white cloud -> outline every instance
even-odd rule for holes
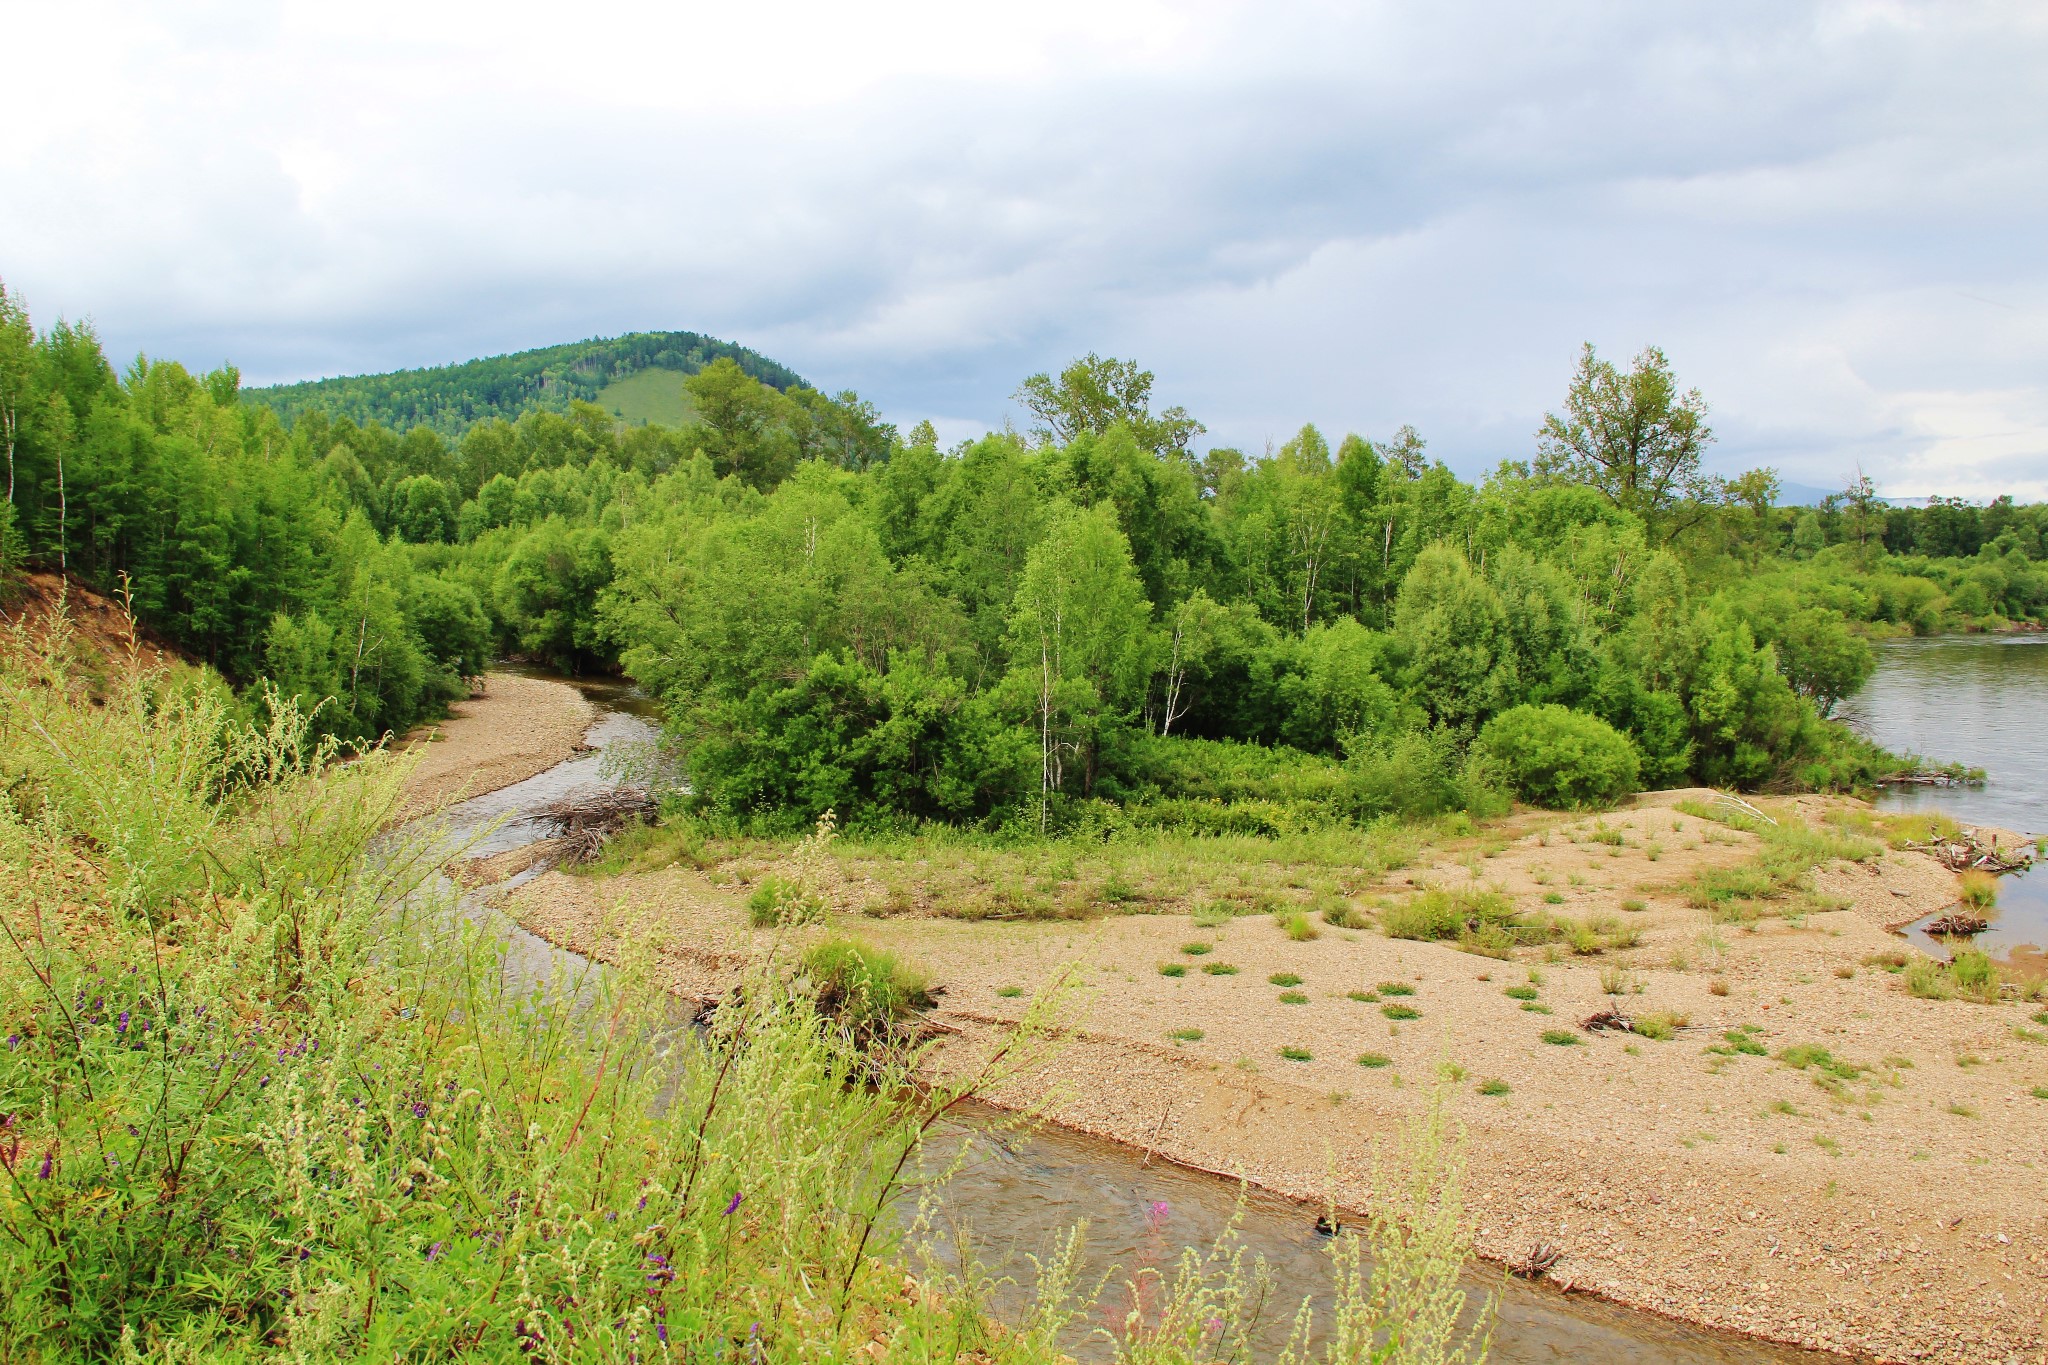
[[[375,4],[72,4],[10,14],[10,115],[0,127],[0,272],[43,316],[93,314],[113,349],[237,361],[254,380],[420,364],[641,327],[696,328],[755,345],[828,387],[858,387],[904,423],[939,416],[949,434],[1000,421],[1017,379],[1089,349],[1137,356],[1222,439],[1255,448],[1305,422],[1378,433],[1409,420],[1468,472],[1522,454],[1584,339],[1623,356],[1654,340],[1713,402],[1725,466],[1772,461],[1792,480],[1838,484],[1858,465],[1897,491],[2048,491],[2048,267],[2037,247],[2048,227],[2048,11],[2022,4],[1639,5],[1114,3],[821,5]]]

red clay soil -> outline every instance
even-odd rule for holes
[[[101,669],[131,660],[139,667],[153,668],[176,662],[197,665],[198,661],[159,634],[133,621],[116,601],[92,589],[75,578],[48,571],[33,571],[8,580],[0,589],[0,648],[12,647],[18,640],[45,652],[58,620],[64,619],[73,660]]]

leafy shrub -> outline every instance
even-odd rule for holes
[[[1474,746],[1474,759],[1502,775],[1510,789],[1522,800],[1546,808],[1575,809],[1612,804],[1636,791],[1641,763],[1634,744],[1605,721],[1555,704],[1525,705],[1498,714],[1482,728]]]

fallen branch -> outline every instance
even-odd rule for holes
[[[1943,916],[1925,926],[1925,932],[1935,936],[1971,936],[1985,931],[1990,925],[1986,919],[1966,912],[1956,911]]]
[[[1952,871],[1983,870],[1998,874],[2020,871],[2030,867],[2035,860],[2032,850],[2024,848],[2010,852],[1999,849],[1995,841],[1988,844],[1980,839],[1976,830],[1964,827],[1954,838],[1937,838],[1926,842],[1905,844],[1908,849],[1929,854]]]
[[[1543,1278],[1563,1256],[1562,1248],[1537,1239],[1521,1260],[1512,1263],[1507,1267],[1511,1275],[1533,1281]]]
[[[573,864],[594,860],[606,841],[633,820],[653,815],[658,801],[647,789],[638,787],[588,788],[567,794],[536,809],[524,818],[529,822],[544,825],[559,842],[561,861]]]

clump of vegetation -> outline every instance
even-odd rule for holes
[[[1487,1096],[1498,1096],[1505,1095],[1511,1092],[1511,1086],[1503,1080],[1496,1078],[1490,1078],[1476,1087],[1478,1093]]]
[[[1517,985],[1504,988],[1503,993],[1506,997],[1519,1001],[1534,1001],[1540,996],[1537,987],[1525,985]]]
[[[1366,990],[1355,990],[1347,993],[1347,998],[1360,1003],[1376,1003],[1381,999],[1377,992]]]
[[[1547,1044],[1559,1046],[1571,1046],[1578,1045],[1583,1041],[1575,1031],[1553,1029],[1544,1031],[1541,1035],[1541,1041]]]
[[[1906,968],[1904,974],[1907,992],[1917,998],[1943,1000],[1960,997],[1982,1003],[1996,1003],[2001,997],[2002,976],[1995,963],[1981,950],[1960,947],[1946,964],[1924,957],[1913,960]]]
[[[1668,1041],[1674,1038],[1677,1032],[1691,1023],[1689,1015],[1682,1011],[1660,1010],[1637,1015],[1632,1020],[1632,1031],[1643,1037],[1658,1041]]]
[[[859,1042],[866,1043],[891,1034],[899,1022],[912,1013],[931,1007],[932,1001],[928,976],[887,950],[845,938],[832,938],[806,949],[800,964],[811,985],[818,1009],[850,1031]]]
[[[1278,998],[1280,1003],[1292,1005],[1300,1005],[1309,1003],[1309,995],[1296,990],[1283,991]]]
[[[1959,875],[1959,890],[1962,901],[1973,908],[1984,909],[1995,905],[1998,898],[1998,881],[1995,875],[1981,869],[1968,869]]]
[[[1167,963],[1158,965],[1157,971],[1160,975],[1171,978],[1179,978],[1185,976],[1187,969],[1184,963]]]
[[[1276,920],[1287,937],[1292,941],[1300,942],[1312,940],[1319,937],[1320,932],[1306,912],[1296,909],[1276,913]]]
[[[1201,969],[1204,974],[1215,976],[1236,975],[1239,969],[1233,964],[1222,962],[1209,962],[1202,964]]]
[[[1171,1031],[1167,1036],[1172,1040],[1178,1042],[1195,1042],[1200,1041],[1206,1036],[1201,1028],[1186,1027]]]
[[[1269,984],[1285,987],[1291,987],[1300,985],[1303,979],[1297,974],[1290,972],[1283,971],[1271,974],[1268,979]]]
[[[1279,1048],[1279,1054],[1283,1059],[1300,1062],[1312,1060],[1312,1054],[1309,1049],[1298,1046],[1290,1045]]]
[[[1013,985],[1007,985],[997,989],[996,994],[1002,998],[1015,998],[1023,996],[1025,992],[1021,986]]]
[[[1519,799],[1545,808],[1572,809],[1610,805],[1637,790],[1641,765],[1637,749],[1628,738],[1597,717],[1554,704],[1522,705],[1509,709],[1487,721],[1474,744],[1474,760],[1498,776]]]
[[[1415,988],[1412,984],[1401,981],[1382,981],[1377,984],[1376,989],[1379,995],[1391,997],[1411,996],[1415,994]]]
[[[1389,1003],[1381,1006],[1381,1014],[1389,1020],[1400,1021],[1412,1020],[1420,1017],[1420,1013],[1412,1007],[1401,1004]]]
[[[1373,1052],[1367,1052],[1360,1055],[1357,1059],[1357,1063],[1363,1067],[1370,1069],[1381,1069],[1391,1065],[1391,1058],[1384,1054]]]
[[[1883,845],[1859,835],[1834,829],[1813,829],[1793,820],[1775,821],[1760,817],[1741,805],[1684,801],[1677,807],[1687,814],[1758,835],[1761,844],[1755,861],[1730,867],[1702,869],[1684,884],[1683,891],[1688,904],[1708,910],[1718,922],[1752,924],[1763,916],[1820,908],[1806,891],[1808,875],[1818,865],[1833,860],[1864,862],[1881,854]]]
[[[1196,941],[1182,944],[1180,950],[1184,954],[1192,956],[1200,956],[1208,954],[1213,951],[1214,944],[1201,941]]]
[[[1380,929],[1387,937],[1426,941],[1456,940],[1461,948],[1503,958],[1510,950],[1524,942],[1541,940],[1545,930],[1523,923],[1510,898],[1500,892],[1468,887],[1449,889],[1432,887],[1388,906],[1379,913]]]

